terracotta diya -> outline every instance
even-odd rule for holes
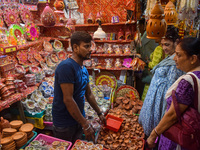
[[[20,128],[19,131],[25,132],[28,133],[26,132],[31,132],[33,130],[34,126],[34,125],[30,123],[25,123],[27,124],[23,124]]]

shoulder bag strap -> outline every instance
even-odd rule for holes
[[[179,108],[177,99],[176,94],[174,89],[172,92],[172,97],[175,110],[177,117],[178,121],[181,122],[181,114]]]
[[[198,86],[196,77],[194,75],[190,74],[191,78],[192,77],[194,84],[194,94],[195,92],[194,101],[194,107],[198,112]]]

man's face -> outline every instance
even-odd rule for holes
[[[161,42],[162,47],[165,53],[165,54],[170,55],[171,55],[175,52],[176,44],[175,45],[176,41],[175,43],[167,39],[162,39]]]
[[[83,42],[82,41],[78,47],[77,45],[77,49],[76,52],[79,57],[84,60],[90,59],[91,57],[90,58],[91,54],[91,50],[92,52],[91,47],[91,42],[87,43]]]

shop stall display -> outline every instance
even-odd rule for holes
[[[26,147],[25,150],[31,150],[39,148],[40,149],[56,149],[65,150],[69,150],[72,144],[71,142],[63,140],[49,136],[43,134],[39,134],[29,145],[29,146]]]
[[[2,137],[1,142],[2,148],[3,150],[10,149],[19,149],[23,146],[27,144],[27,141],[31,142],[29,141],[32,139],[37,135],[37,133],[33,131],[34,126],[33,125],[29,123],[23,124],[24,123],[20,120],[15,120],[10,122],[10,123],[6,120],[1,117],[1,132]]]

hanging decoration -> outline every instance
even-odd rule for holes
[[[55,25],[56,21],[56,17],[53,11],[49,6],[48,1],[46,2],[46,6],[43,11],[41,15],[41,20],[43,25],[47,27],[51,27]]]
[[[195,20],[194,19],[197,15],[197,11],[199,0],[181,0],[179,6],[179,8],[178,15],[179,13],[178,18],[181,20],[187,19],[191,20]]]
[[[164,17],[164,12],[160,3],[160,0],[157,0],[157,1],[154,7],[151,12],[150,18],[147,24],[146,28],[147,34],[147,38],[152,39],[158,39],[163,38],[165,34],[167,29],[167,25],[165,20]]]
[[[175,6],[170,0],[165,7],[164,12],[165,18],[165,22],[166,20],[167,25],[175,25],[177,21],[177,16],[178,18],[177,13],[175,7]]]
[[[77,2],[79,6],[79,11],[80,13],[84,13],[85,23],[87,23],[87,19],[89,18],[90,13],[92,14],[96,14],[92,17],[96,18],[97,13],[100,12],[101,12],[101,17],[104,19],[101,19],[102,23],[106,23],[111,22],[111,18],[114,16],[118,16],[120,22],[124,22],[127,21],[127,9],[129,9],[135,11],[136,1],[134,0],[126,0],[122,1],[116,0],[103,0],[99,1],[95,0],[87,0],[83,1],[77,1]]]

